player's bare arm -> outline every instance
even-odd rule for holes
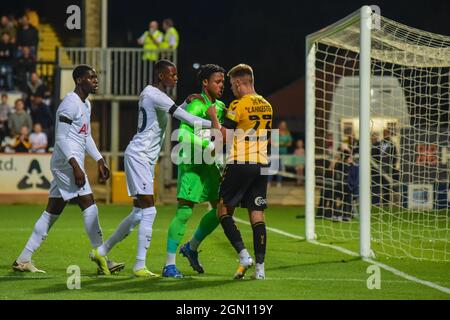
[[[69,159],[69,163],[71,166],[72,167],[76,185],[80,188],[85,185],[85,174],[74,157],[73,157]]]
[[[97,161],[97,162],[100,180],[100,182],[104,182],[109,179],[110,175],[110,171],[105,162],[103,158],[102,158]]]

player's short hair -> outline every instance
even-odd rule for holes
[[[222,67],[218,65],[214,64],[205,64],[201,66],[197,75],[197,76],[200,83],[201,85],[204,79],[209,80],[209,79],[212,74],[217,72],[225,74],[225,69]]]
[[[76,79],[79,78],[83,77],[87,72],[91,70],[94,71],[94,68],[91,66],[86,64],[82,64],[75,67],[72,74],[73,79],[76,83]]]
[[[237,77],[242,77],[249,76],[251,82],[252,84],[254,80],[253,71],[252,69],[249,65],[245,64],[238,64],[230,70],[229,71],[227,75],[230,77],[236,78]]]
[[[167,68],[172,67],[176,67],[175,64],[170,61],[165,59],[161,59],[155,63],[154,68],[153,80],[156,81],[158,80],[158,75],[166,70]]]

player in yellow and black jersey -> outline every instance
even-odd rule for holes
[[[237,99],[230,104],[222,126],[217,119],[215,108],[209,107],[208,112],[214,128],[220,129],[225,141],[227,136],[227,129],[233,129],[233,145],[227,157],[226,165],[220,188],[220,200],[217,213],[225,234],[239,255],[240,264],[234,277],[238,279],[243,278],[246,272],[254,263],[243,242],[241,234],[237,228],[233,219],[234,207],[240,206],[248,209],[251,225],[252,223],[254,248],[256,264],[254,279],[265,279],[264,263],[266,248],[266,228],[264,220],[264,209],[268,207],[266,198],[267,190],[267,175],[262,173],[262,169],[268,165],[268,141],[272,124],[272,107],[264,98],[255,92],[253,70],[249,65],[239,64],[228,72],[233,93]]]
[[[272,124],[272,107],[263,97],[255,93],[253,94],[247,94],[232,102],[229,107],[223,125],[226,128],[235,130],[233,141],[233,146],[227,159],[227,163],[249,163],[253,164],[257,163],[267,165],[268,161],[267,149],[268,143],[268,138]]]

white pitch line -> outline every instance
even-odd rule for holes
[[[32,227],[28,228],[0,228],[0,231],[15,232],[29,232],[33,231]],[[78,231],[82,230],[82,226],[79,227],[81,228],[58,228],[58,231],[68,231],[72,232],[74,231]],[[102,228],[102,231],[107,232],[111,232],[116,231],[117,228]],[[155,232],[167,232],[167,229],[157,228],[153,228],[155,229],[151,229]]]
[[[450,295],[450,288],[445,287],[435,283],[417,278],[387,265],[376,261],[372,259],[364,258],[362,260],[368,263],[376,265],[398,276],[408,280],[414,282],[430,287],[434,289],[445,293]],[[321,243],[315,240],[312,240],[307,242],[314,244],[331,248],[338,251],[348,255],[357,257],[360,255],[357,253],[349,250],[335,245]],[[270,231],[289,237],[300,240],[305,240],[305,238],[300,236],[288,233],[281,230],[269,227],[265,227]],[[234,217],[237,222],[249,225],[251,224],[247,221]]]
[[[266,229],[285,236],[300,240],[305,240],[305,238],[304,237],[289,233],[276,228],[268,227],[266,225]],[[250,225],[250,223],[249,222],[236,217],[233,217],[235,221],[245,224]]]
[[[386,270],[391,272],[396,275],[404,278],[421,284],[430,287],[448,294],[450,294],[450,288],[444,287],[435,283],[425,280],[420,279],[405,273],[401,271],[382,263],[372,260],[374,259],[367,258],[363,258],[366,262],[374,264]]]
[[[265,280],[280,281],[309,281],[313,282],[315,281],[330,282],[328,281],[337,282],[367,282],[363,279],[343,278],[319,278],[297,277],[290,277],[286,278],[282,277],[266,277]],[[29,280],[32,279],[38,280],[45,279],[66,279],[66,276],[44,276],[40,277],[26,276],[15,276],[1,275],[0,278]],[[234,280],[229,277],[225,276],[189,276],[189,275],[184,277],[186,279],[201,280]],[[151,278],[145,279],[146,278],[139,279],[131,275],[113,275],[111,276],[105,276],[102,278],[109,280],[121,279],[138,280],[147,280]],[[384,282],[395,283],[409,283],[409,280],[384,280]],[[81,278],[98,279],[99,276],[93,275],[81,275]],[[169,281],[174,281],[174,279],[166,279]],[[165,280],[165,278],[161,278],[161,280]]]

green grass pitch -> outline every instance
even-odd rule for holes
[[[191,269],[186,259],[177,254],[177,266],[187,277],[183,279],[146,279],[136,278],[131,274],[136,252],[137,230],[110,252],[109,259],[126,262],[126,267],[119,275],[105,276],[96,276],[96,265],[88,259],[90,247],[84,228],[80,211],[77,206],[69,205],[52,228],[47,239],[33,258],[38,267],[46,270],[47,274],[13,273],[10,265],[19,254],[32,231],[33,226],[45,206],[3,205],[0,210],[0,299],[155,299],[168,300],[283,299],[287,300],[310,299],[441,299],[448,300],[450,295],[425,285],[403,278],[381,268],[381,289],[367,289],[369,263],[330,248],[316,245],[288,235],[304,236],[303,208],[272,206],[266,212],[267,226],[286,233],[268,231],[268,245],[266,259],[266,281],[246,280],[231,280],[237,265],[237,256],[219,226],[205,241],[201,247],[200,259],[205,269],[205,274],[199,275]],[[416,278],[432,282],[443,287],[450,288],[450,263],[420,261],[409,259],[391,259],[379,257],[379,261]],[[154,224],[153,238],[147,257],[147,267],[154,272],[161,273],[165,258],[167,228],[175,211],[175,206],[157,206],[158,214]],[[129,213],[131,207],[114,205],[99,205],[100,221],[105,238],[109,236],[122,219]],[[71,265],[78,265],[81,271],[81,290],[71,290],[67,289],[67,268]],[[206,206],[197,206],[189,223],[184,241],[189,240]],[[249,252],[253,251],[251,227],[247,224],[238,223]],[[356,250],[358,240],[333,242],[332,244]],[[236,211],[236,217],[248,221],[247,212],[241,209]]]

